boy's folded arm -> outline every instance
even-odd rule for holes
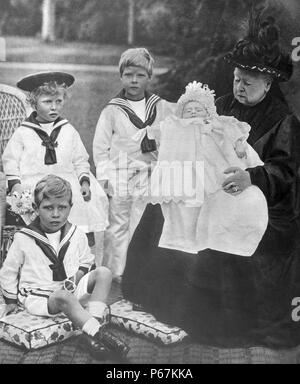
[[[111,115],[110,110],[107,106],[101,113],[96,127],[95,134],[93,142],[93,157],[96,169],[97,180],[109,180],[109,171],[111,163],[110,158],[110,151],[113,133],[113,129],[114,123],[112,113]]]
[[[79,271],[82,275],[82,276],[86,274],[87,272],[88,274],[89,268],[90,267],[83,265],[81,265],[78,269],[77,273],[79,273]]]
[[[85,234],[82,233],[82,238],[80,238],[79,243],[79,265],[78,269],[75,274],[74,274],[72,279],[73,279],[76,285],[78,284],[82,277],[88,273],[90,269],[94,262],[95,258],[93,254],[91,253]]]
[[[82,238],[81,236],[80,240],[79,253],[80,251],[79,258],[79,264],[78,271],[80,271],[85,274],[89,271],[95,260],[94,256],[91,252],[86,235],[82,232]]]
[[[80,267],[79,268],[75,275],[75,284],[77,285],[83,276],[88,272],[88,268]]]
[[[86,235],[82,232],[79,237],[78,240],[78,245],[79,259],[77,262],[78,268],[76,272],[74,274],[72,278],[77,286],[78,283],[85,274],[89,272],[90,269],[94,262],[95,258],[93,254],[92,254],[88,245],[88,241]]]

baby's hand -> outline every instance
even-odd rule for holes
[[[241,158],[247,158],[246,147],[245,143],[241,140],[243,139],[239,139],[235,144],[235,151],[238,157]]]
[[[90,201],[91,199],[91,194],[90,187],[88,183],[84,181],[81,186],[81,193],[83,197],[84,201]]]

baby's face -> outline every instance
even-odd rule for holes
[[[203,105],[196,101],[191,101],[187,103],[186,103],[183,109],[182,117],[183,119],[199,117],[202,118],[206,118],[207,116],[207,112]]]

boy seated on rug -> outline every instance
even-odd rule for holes
[[[87,236],[77,227],[69,223],[68,218],[72,205],[72,190],[69,182],[57,176],[49,175],[38,182],[34,191],[34,205],[37,215],[35,221],[16,234],[0,273],[0,286],[7,306],[6,314],[10,313],[20,305],[33,315],[50,317],[62,312],[71,320],[75,327],[81,328],[83,332],[83,344],[94,357],[100,359],[107,355],[108,349],[101,341],[100,322],[107,307],[105,303],[111,287],[111,273],[106,267],[99,267],[90,272],[94,257],[89,250]]]

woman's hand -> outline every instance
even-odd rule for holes
[[[236,195],[244,191],[247,187],[251,186],[251,180],[249,172],[245,171],[238,167],[230,167],[223,172],[226,174],[234,173],[230,176],[223,182],[222,187],[225,192],[231,194]]]
[[[81,186],[81,193],[83,197],[84,201],[90,201],[91,199],[91,194],[90,187],[88,182],[84,181]]]

